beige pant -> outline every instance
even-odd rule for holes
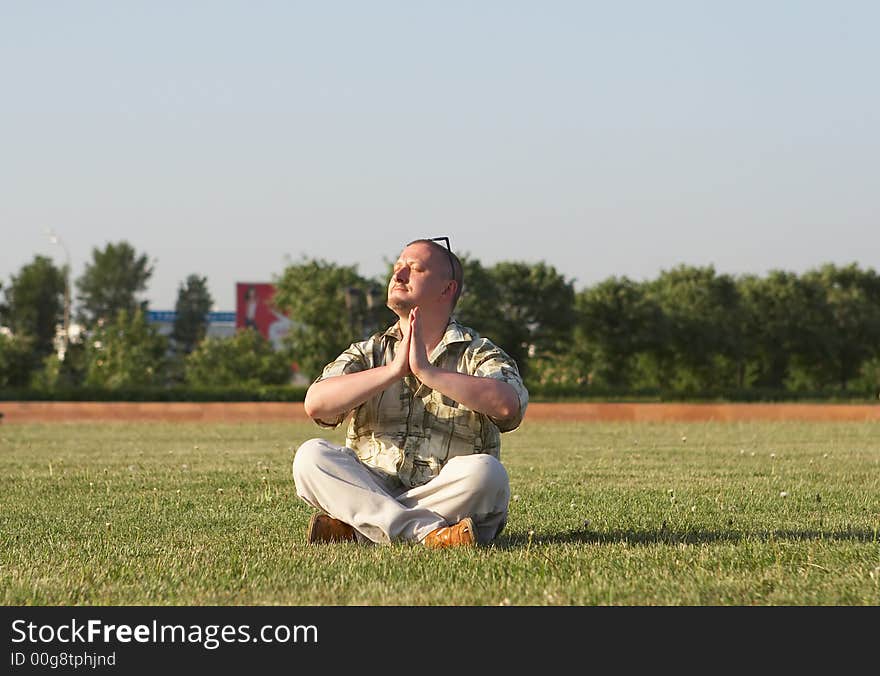
[[[379,543],[402,541],[421,541],[432,531],[443,526],[453,524],[468,516],[474,520],[479,542],[491,541],[501,530],[506,522],[510,492],[507,472],[497,458],[484,454],[453,457],[445,464],[438,476],[422,486],[407,489],[394,477],[387,477],[363,464],[352,449],[335,445],[323,439],[310,439],[298,448],[293,463],[293,475],[298,495],[309,504],[354,527],[361,539]]]

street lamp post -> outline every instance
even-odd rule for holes
[[[62,351],[61,360],[65,359],[69,341],[70,319],[70,286],[69,282],[70,268],[70,258],[69,251],[66,245],[63,241],[51,228],[48,232],[50,242],[61,246],[64,252],[66,261],[64,271],[65,284],[64,295],[63,329],[62,344]]]

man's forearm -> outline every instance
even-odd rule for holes
[[[364,371],[328,378],[310,386],[306,394],[304,405],[306,413],[311,419],[330,420],[358,406],[374,395],[385,389],[399,377],[389,365],[372,368]]]
[[[506,382],[492,378],[472,376],[434,367],[430,367],[417,375],[422,383],[470,409],[497,419],[509,419],[519,411],[519,399],[514,388]]]

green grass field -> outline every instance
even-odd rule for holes
[[[216,425],[186,424],[99,424],[5,425],[0,428],[0,595],[5,605],[389,604],[394,605],[703,604],[880,604],[880,425],[865,423],[642,424],[552,423],[527,421],[521,430],[505,435],[503,459],[511,478],[513,499],[507,529],[493,546],[471,550],[429,551],[419,546],[304,545],[304,533],[311,509],[296,498],[290,472],[293,447],[323,431],[309,424]]]

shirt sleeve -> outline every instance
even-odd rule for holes
[[[473,368],[471,375],[498,379],[511,385],[516,392],[519,403],[519,410],[508,418],[504,419],[489,417],[498,427],[501,432],[512,431],[520,425],[525,414],[529,397],[528,392],[524,384],[515,361],[504,351],[487,339],[481,338],[475,348],[473,358]]]
[[[354,343],[334,360],[326,365],[320,375],[315,379],[314,384],[333,377],[363,371],[370,368],[369,357],[369,340],[364,342]],[[331,420],[322,420],[315,417],[314,422],[321,427],[328,428],[336,428],[341,424],[349,412],[345,412]]]

